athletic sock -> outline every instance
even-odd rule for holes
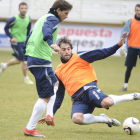
[[[124,88],[127,88],[128,87],[128,83],[124,83]]]
[[[55,96],[58,89],[58,86],[54,86],[54,94]]]
[[[83,117],[83,124],[87,124],[100,123],[106,123],[109,121],[107,119],[101,116],[95,116],[91,114],[84,114]]]
[[[26,76],[24,76],[24,80],[25,80],[29,79],[28,75]]]
[[[6,62],[5,64],[4,62],[2,69],[4,70],[8,67]]]
[[[35,128],[38,122],[38,121],[43,114],[47,105],[47,103],[41,99],[39,98],[34,106],[33,110],[32,115],[26,127],[28,130],[31,130]]]
[[[54,95],[52,96],[51,97],[47,105],[47,109],[46,116],[49,115],[52,117],[53,117],[53,108],[56,96],[56,93],[58,89],[59,88],[55,86],[54,89]]]
[[[112,98],[114,102],[114,106],[115,105],[120,102],[125,101],[130,101],[134,99],[134,98],[133,94],[125,94],[120,96],[114,95],[107,95]]]

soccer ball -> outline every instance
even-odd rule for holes
[[[124,57],[127,55],[127,51],[125,43],[122,47],[121,45],[120,51],[120,55]]]
[[[126,119],[123,124],[123,128],[126,134],[131,135],[133,135],[139,132],[140,130],[140,123],[138,119],[133,117],[130,117]]]

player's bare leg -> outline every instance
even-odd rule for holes
[[[34,84],[30,79],[27,74],[27,70],[25,69],[27,66],[22,60],[22,71],[24,76],[24,80],[25,84]]]
[[[20,61],[18,59],[14,58],[10,60],[6,63],[0,63],[0,76],[3,72],[3,71],[7,69],[7,67],[8,67],[12,65],[20,64]]]

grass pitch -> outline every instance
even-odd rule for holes
[[[106,140],[110,139],[117,140],[138,140],[140,136],[140,132],[136,135],[131,136],[124,133],[122,126],[109,128],[106,124],[77,125],[72,122],[70,117],[71,111],[71,99],[66,92],[61,108],[57,111],[54,119],[56,124],[54,127],[43,124],[37,124],[36,130],[47,137],[44,138],[26,137],[23,135],[23,131],[28,122],[32,112],[33,107],[38,98],[35,84],[33,85],[25,85],[21,69],[21,65],[16,65],[10,67],[4,71],[0,78],[0,140],[26,140],[24,139],[32,140],[34,139],[59,140]],[[111,56],[109,58],[92,63],[96,72],[98,80],[98,88],[102,90],[106,95],[113,94],[120,95],[135,92],[140,92],[140,61],[137,62],[137,67],[133,69],[131,77],[129,83],[128,92],[119,92],[123,85],[124,81],[124,76],[126,68],[124,65],[125,59],[124,57]],[[130,101],[126,102],[122,102],[110,108],[109,110],[96,108],[93,114],[98,116],[100,113],[104,113],[110,117],[118,119],[122,124],[124,120],[128,117],[137,117],[140,121],[140,101]],[[0,62],[6,62],[13,57],[11,55],[11,51],[0,50]],[[60,56],[56,54],[53,54],[52,62],[53,66],[54,70],[60,62]],[[33,82],[34,78],[30,72],[27,73]]]

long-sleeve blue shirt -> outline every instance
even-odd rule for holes
[[[104,59],[114,54],[120,47],[118,44],[114,45],[113,47],[101,49],[94,50],[90,51],[80,52],[77,53],[79,57],[80,57],[84,60],[90,63],[91,63],[98,60]],[[64,98],[65,92],[65,87],[63,83],[64,82],[59,79],[58,80],[59,80],[59,85],[58,89],[56,93],[56,98],[53,109],[53,113],[55,114],[58,109],[58,107],[59,109],[61,105]],[[92,81],[94,82],[89,83],[83,87],[78,90],[72,97],[72,100],[75,100],[79,95],[85,91],[90,87],[92,87],[97,86],[97,85],[96,81]],[[61,58],[62,63],[66,63],[66,61]]]
[[[60,22],[59,18],[56,11],[52,11],[54,10],[52,9],[51,8],[49,13],[51,13],[55,15],[56,16],[51,16],[47,17],[42,28],[43,38],[44,41],[48,41],[46,42],[50,45],[49,46],[53,44],[53,38],[52,34],[54,33],[57,28],[56,27]],[[32,33],[33,32],[31,32],[26,39],[25,44],[23,50],[24,48],[24,55],[23,60],[26,61],[27,61],[27,56],[25,56],[26,50],[26,45],[28,41],[28,40],[30,37]],[[42,65],[42,60],[40,60],[40,65]],[[43,60],[46,61],[47,65],[48,64],[47,60]],[[39,60],[38,61],[39,63]]]
[[[13,17],[9,19],[6,24],[4,28],[6,34],[11,40],[13,37],[10,32],[9,29],[15,24],[16,20],[16,19],[17,18]],[[31,19],[27,28],[27,36],[28,36],[31,29]]]

